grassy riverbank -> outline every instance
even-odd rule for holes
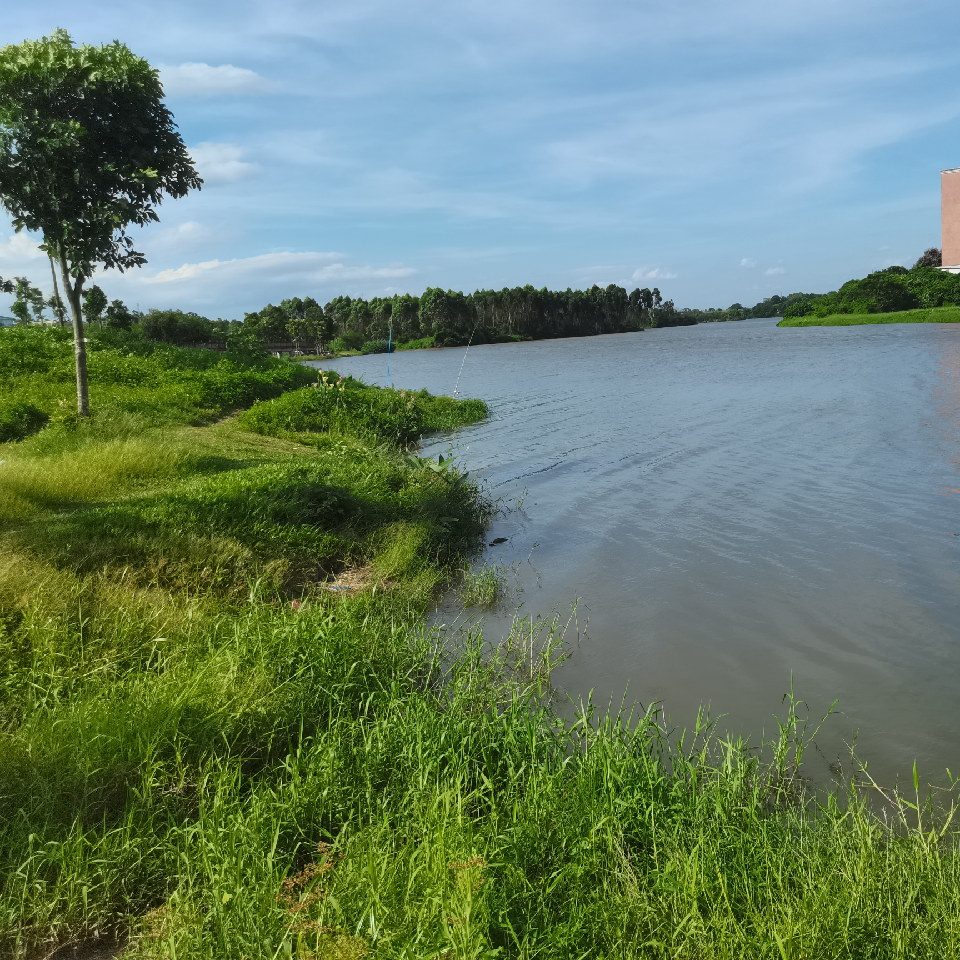
[[[738,742],[715,742],[707,729],[669,739],[656,711],[628,716],[584,709],[579,722],[563,724],[549,706],[549,675],[564,649],[547,625],[520,624],[505,645],[485,651],[478,635],[453,644],[421,627],[429,600],[479,541],[486,513],[477,489],[447,464],[420,461],[403,448],[420,433],[483,417],[483,404],[371,388],[333,376],[314,388],[315,372],[278,361],[91,344],[93,423],[78,424],[68,411],[70,352],[56,332],[2,331],[0,337],[1,404],[30,404],[52,423],[0,451],[0,954],[45,957],[55,943],[115,943],[125,957],[201,958],[762,957],[946,957],[960,952],[960,873],[949,830],[936,831],[902,802],[887,809],[912,817],[893,830],[866,810],[860,791],[818,801],[801,790],[803,725],[788,708],[781,737],[761,755]]]
[[[885,313],[864,313],[834,314],[822,317],[811,316],[783,319],[776,325],[779,327],[838,326],[874,324],[911,323],[960,323],[960,307],[946,306],[932,309],[917,309]]]

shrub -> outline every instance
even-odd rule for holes
[[[21,440],[40,431],[49,421],[49,416],[30,403],[14,401],[0,401],[0,442],[8,442]]]
[[[350,350],[357,350],[361,349],[365,341],[362,334],[346,332],[335,338],[331,344],[331,350],[335,353],[339,353]]]
[[[435,342],[435,336],[429,336],[420,339],[412,340],[397,346],[396,349],[401,350],[423,349],[428,348],[433,346]]]
[[[144,317],[142,323],[142,332],[145,339],[178,344],[204,343],[219,339],[210,320],[195,313],[178,310],[150,310]]]
[[[366,341],[361,348],[361,353],[365,355],[372,354],[392,352],[396,349],[396,345],[387,340]]]

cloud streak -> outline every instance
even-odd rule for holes
[[[219,280],[243,278],[248,281],[256,277],[266,277],[275,282],[289,279],[324,282],[335,280],[347,281],[377,279],[394,279],[409,276],[416,272],[413,268],[401,266],[378,267],[354,266],[343,263],[342,254],[314,252],[279,252],[223,261],[215,260],[183,264],[179,268],[163,270],[143,280],[148,284],[169,284],[215,274]]]
[[[175,66],[162,67],[160,71],[165,94],[174,97],[195,97],[236,96],[267,92],[272,85],[266,79],[254,71],[229,64],[215,66],[200,62],[188,62]]]
[[[257,164],[243,160],[244,149],[235,144],[227,143],[201,142],[189,148],[189,152],[199,173],[207,186],[231,183],[256,177],[260,172],[260,168]]]

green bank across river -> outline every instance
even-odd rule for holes
[[[0,954],[15,957],[47,957],[59,945],[81,945],[128,958],[343,958],[946,957],[960,953],[960,867],[949,812],[931,809],[915,780],[908,798],[888,794],[879,816],[865,799],[876,792],[853,761],[834,796],[812,794],[803,785],[803,751],[811,733],[787,697],[778,737],[763,745],[717,737],[706,721],[680,737],[656,708],[612,711],[581,704],[574,720],[562,719],[551,698],[550,673],[566,656],[557,624],[519,620],[507,640],[491,648],[479,633],[451,636],[424,628],[424,615],[440,589],[458,590],[468,558],[480,547],[491,506],[468,476],[447,461],[419,459],[413,445],[426,432],[456,428],[486,416],[484,403],[378,388],[253,353],[219,353],[163,346],[111,331],[89,337],[92,420],[73,415],[72,344],[58,329],[0,330],[0,584]],[[497,592],[471,589],[469,603]]]
[[[858,313],[836,314],[822,316],[791,317],[780,321],[776,326],[783,327],[838,326],[874,324],[909,323],[960,323],[960,308],[952,305],[928,309],[916,309],[884,313]]]

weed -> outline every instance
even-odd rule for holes
[[[504,571],[500,566],[483,564],[480,568],[473,570],[468,570],[464,573],[463,580],[460,590],[460,600],[464,607],[483,606],[493,606],[503,597],[506,584],[506,576]]]

